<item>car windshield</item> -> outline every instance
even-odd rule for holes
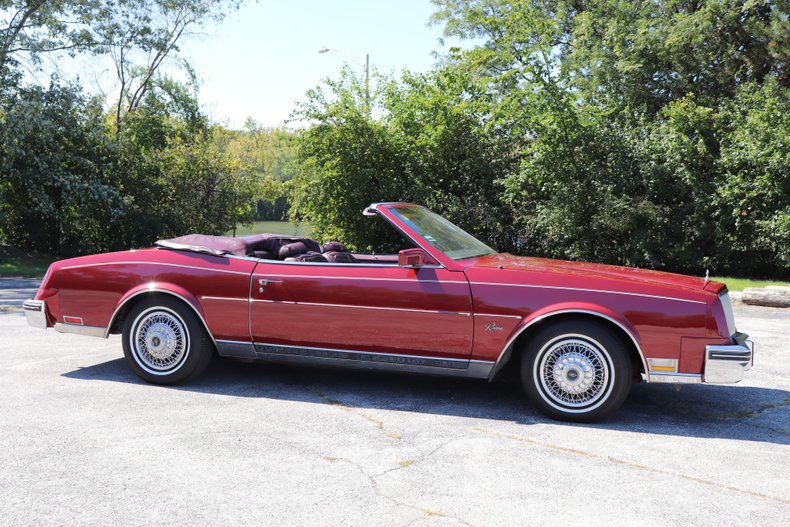
[[[390,211],[408,226],[449,257],[455,260],[482,256],[494,253],[495,251],[446,219],[423,207],[416,206],[392,207]]]

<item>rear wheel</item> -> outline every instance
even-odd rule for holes
[[[212,355],[213,344],[201,322],[191,309],[175,298],[157,296],[143,301],[136,305],[125,318],[122,331],[124,355],[133,371],[144,380],[157,384],[176,384],[197,376],[205,369]]]
[[[531,401],[550,417],[562,420],[581,422],[592,422],[607,418],[618,409],[626,397],[630,388],[632,373],[627,349],[619,337],[603,325],[583,320],[566,320],[541,329],[529,342],[522,357],[521,376],[524,388]]]

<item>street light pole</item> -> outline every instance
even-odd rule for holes
[[[370,102],[369,79],[369,67],[370,63],[369,58],[369,53],[366,53],[364,65],[365,71],[365,90],[366,110],[369,115],[370,113]],[[360,56],[354,54],[344,50],[336,48],[329,48],[325,47],[318,50],[318,53],[326,53],[333,51],[340,53],[348,58],[358,65],[363,66]]]

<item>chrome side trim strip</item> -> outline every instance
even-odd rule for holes
[[[96,326],[86,326],[77,324],[73,324],[56,322],[54,325],[55,330],[61,333],[68,333],[96,337],[104,338],[108,328]]]
[[[249,300],[248,298],[228,297],[203,296],[199,297],[204,300],[208,300],[231,301],[235,301],[248,302]]]
[[[383,353],[326,348],[304,347],[288,345],[256,343],[255,348],[258,359],[297,364],[311,364],[337,366],[355,368],[444,375],[479,378],[486,378],[494,363],[490,361],[484,361]]]
[[[698,384],[702,383],[702,376],[698,374],[670,373],[657,372],[649,372],[649,377],[647,380],[652,383],[690,384]]]
[[[642,297],[690,303],[705,305],[705,301],[701,301],[654,295],[617,291],[566,287],[558,286],[550,286],[526,284],[510,284],[502,283],[480,282],[470,282],[471,285],[486,285],[512,287],[520,287],[544,289],[550,289],[587,292],[611,294]]]
[[[356,350],[352,350],[337,348],[310,347],[280,344],[275,344],[255,342],[256,350],[260,347],[265,348],[282,348],[282,350],[293,350],[294,354],[304,355],[306,351],[312,351],[318,353],[345,354],[350,355],[362,355],[399,358],[432,361],[438,361],[446,363],[448,368],[464,368],[470,361],[470,359],[444,358],[438,358],[429,356],[425,356],[404,354],[397,354]],[[281,351],[284,353],[291,353],[288,351]],[[361,359],[349,359],[352,360],[363,360]]]
[[[609,321],[621,328],[629,337],[634,345],[641,359],[644,371],[649,372],[647,365],[646,359],[640,345],[634,335],[622,324],[618,321],[608,316],[595,311],[579,309],[563,309],[565,310],[554,311],[537,317],[522,327],[510,337],[503,348],[492,370],[489,380],[493,380],[494,375],[507,363],[512,352],[512,346],[516,339],[527,329],[537,323],[551,317],[558,315],[572,313],[577,313],[593,315]],[[648,372],[647,380],[650,381],[650,375]]]
[[[415,278],[388,278],[366,277],[325,276],[309,275],[277,274],[262,272],[257,270],[252,274],[255,276],[262,276],[284,278],[328,279],[351,280],[374,281],[402,282],[423,283],[439,283],[462,284],[466,285],[467,281],[451,280],[431,280]]]
[[[60,269],[72,269],[113,265],[151,265],[172,267],[183,268],[215,272],[234,274],[248,276],[252,273],[228,270],[180,264],[157,262],[131,261],[121,261],[119,262],[107,262],[69,266],[63,267]]]
[[[270,303],[296,305],[304,305],[324,307],[333,307],[359,309],[378,310],[425,313],[465,316],[471,316],[470,312],[461,312],[434,310],[406,308],[385,307],[356,305],[338,304],[325,303],[288,301],[259,299],[250,299],[254,303]]]
[[[399,268],[396,262],[387,264],[360,262],[346,262],[342,263],[334,262],[304,262],[294,261],[272,260],[245,256],[233,255],[228,254],[223,256],[227,258],[240,259],[259,263],[263,264],[282,265],[314,266],[319,265],[323,267],[334,267],[357,268],[361,267],[378,268]]]
[[[103,335],[104,338],[108,338],[110,329],[112,326],[119,311],[132,299],[142,294],[151,293],[163,293],[171,295],[178,298],[191,308],[202,323],[206,331],[216,346],[217,342],[208,327],[207,323],[202,315],[188,300],[181,295],[168,290],[157,288],[152,289],[147,289],[139,291],[131,295],[120,305],[116,309],[113,313]]]
[[[523,317],[519,315],[512,315],[496,314],[484,313],[480,313],[474,312],[476,313],[473,313],[475,317],[479,316],[484,317],[496,317],[505,318],[522,319]]]

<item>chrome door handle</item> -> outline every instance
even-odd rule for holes
[[[281,283],[281,281],[276,280],[262,279],[258,279],[259,289],[258,288],[259,293],[263,293],[265,289],[266,286],[271,283]]]

